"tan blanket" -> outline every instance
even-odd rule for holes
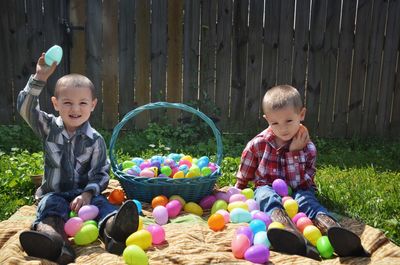
[[[146,250],[150,264],[160,265],[169,264],[252,264],[244,260],[235,259],[231,251],[230,246],[234,231],[240,224],[228,224],[223,231],[215,232],[209,229],[206,221],[209,214],[205,213],[202,218],[194,215],[182,214],[164,226],[166,233],[166,243]],[[292,255],[286,255],[271,251],[270,264],[333,264],[400,264],[400,248],[388,240],[381,231],[348,218],[343,218],[342,224],[361,236],[363,246],[373,255],[369,258],[335,258],[319,262],[303,257]],[[28,230],[34,218],[36,206],[23,206],[7,220],[0,222],[0,264],[56,264],[49,261],[27,256],[19,244],[19,234],[24,230]],[[100,264],[105,265],[110,264],[125,264],[122,257],[105,252],[103,243],[99,240],[89,246],[75,247],[77,254],[76,264]],[[152,222],[151,216],[148,205],[143,205],[145,218],[145,222]]]

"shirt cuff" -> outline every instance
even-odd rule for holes
[[[28,93],[34,96],[39,96],[42,90],[46,84],[46,82],[39,80],[34,79],[32,74],[29,79],[28,84],[29,89]]]
[[[91,191],[93,195],[94,196],[95,196],[99,195],[100,191],[99,185],[97,184],[92,183],[90,184],[89,184],[85,187],[84,192],[89,191]]]

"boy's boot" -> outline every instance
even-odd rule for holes
[[[319,228],[322,234],[327,234],[330,242],[335,251],[337,255],[342,257],[351,256],[370,256],[370,254],[363,249],[360,238],[356,234],[345,228],[341,227],[339,223],[338,223],[328,215],[319,212],[313,221],[315,226]]]
[[[299,232],[294,224],[290,218],[284,210],[279,208],[275,208],[271,214],[272,221],[280,222],[285,225],[285,229],[274,228],[268,229],[267,234],[269,240],[275,251],[279,252],[283,252],[289,254],[293,254],[307,257],[316,260],[322,260],[317,250],[314,246],[310,245],[304,236]]]
[[[139,224],[139,216],[137,206],[131,199],[123,204],[115,215],[110,217],[104,222],[106,224],[100,228],[101,234],[105,247],[107,251],[114,254],[121,255],[126,246],[125,243],[126,239],[133,233],[137,231]]]
[[[74,262],[76,255],[74,250],[72,247],[64,230],[64,220],[60,217],[52,216],[44,219],[36,225],[36,230],[22,232],[19,237],[21,245],[25,252],[30,256],[47,259],[62,265]]]

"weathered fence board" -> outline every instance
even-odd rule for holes
[[[292,84],[292,57],[293,35],[294,6],[295,0],[281,0],[280,21],[279,32],[278,55],[278,66],[277,64],[278,71],[277,82],[280,84]]]

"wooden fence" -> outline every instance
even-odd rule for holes
[[[40,97],[42,109],[53,112],[50,99],[55,80],[66,73],[75,72],[87,75],[95,83],[99,103],[92,117],[96,127],[111,128],[131,109],[149,102],[165,101],[174,102],[195,102],[203,112],[218,119],[217,126],[225,132],[256,131],[267,126],[260,112],[260,102],[265,91],[273,85],[287,83],[297,87],[303,96],[307,111],[305,123],[313,135],[331,137],[398,136],[400,132],[400,79],[399,72],[400,0],[200,0],[86,0],[12,0],[0,2],[1,18],[0,63],[0,124],[16,123],[20,119],[15,110],[16,96],[34,70],[37,59],[41,53],[54,44],[63,45],[64,59]],[[155,120],[166,113],[158,111],[140,116],[135,121],[137,126],[145,126],[151,120]],[[168,112],[168,116],[177,117],[178,113]]]

